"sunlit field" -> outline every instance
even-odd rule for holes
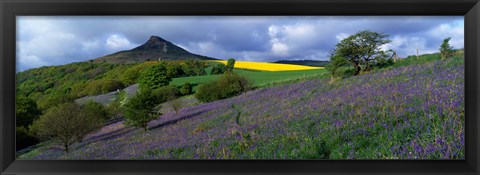
[[[264,71],[284,71],[303,70],[324,69],[323,67],[304,66],[300,65],[282,64],[278,63],[258,62],[240,61],[236,61],[234,67],[234,68],[243,69],[257,70]],[[223,60],[215,60],[215,62],[219,62],[227,65],[227,61]]]

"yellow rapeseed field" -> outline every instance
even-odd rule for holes
[[[239,61],[235,61],[235,65],[234,66],[235,68],[246,69],[256,70],[265,71],[286,71],[303,70],[322,69],[325,67],[316,67],[299,65],[287,64],[276,63],[260,62]],[[216,60],[214,61],[222,63],[227,65],[227,61],[223,60]]]

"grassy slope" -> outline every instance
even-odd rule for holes
[[[256,87],[257,86],[262,87],[272,83],[297,79],[304,78],[322,75],[328,72],[324,69],[311,70],[291,71],[281,71],[273,72],[261,71],[257,71],[243,70],[238,69],[234,70],[241,75],[243,75],[253,80]],[[199,84],[211,81],[217,80],[221,75],[207,75],[203,76],[186,77],[178,78],[174,78],[170,84],[179,86],[184,84],[184,83],[188,82],[192,84]]]
[[[43,159],[169,159],[219,159],[282,159],[286,158],[303,159],[327,158],[332,159],[363,159],[378,158],[382,159],[423,158],[464,158],[464,93],[464,63],[462,59],[450,59],[446,60],[435,60],[418,65],[396,67],[346,79],[330,86],[327,79],[320,79],[252,91],[246,95],[186,108],[177,115],[168,113],[149,123],[151,130],[145,133],[140,129],[124,128],[121,122],[107,126],[87,138],[84,143],[76,144],[73,152],[67,155],[57,150],[48,150],[24,158]]]

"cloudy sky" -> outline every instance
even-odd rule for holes
[[[361,30],[368,30],[390,34],[389,39],[393,41],[383,47],[387,49],[394,49],[400,57],[411,55],[415,54],[418,47],[420,54],[437,52],[442,40],[447,37],[452,37],[450,44],[455,48],[464,48],[464,20],[463,16],[395,17],[372,17],[322,16],[282,17],[278,16],[246,17],[217,17],[213,16],[193,17],[154,16],[150,17],[140,16],[133,17],[113,16],[68,16],[42,17],[20,16],[17,19],[17,71],[50,65],[60,65],[73,62],[84,61],[123,50],[128,50],[144,43],[153,35],[159,36],[191,52],[220,59],[235,58],[239,60],[260,61],[274,61],[284,59],[301,59],[328,60],[327,54],[342,39]]]

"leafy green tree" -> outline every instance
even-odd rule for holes
[[[150,66],[145,70],[143,71],[139,80],[139,84],[141,89],[144,90],[151,90],[156,89],[160,87],[168,85],[172,78],[167,75],[167,70],[165,64],[156,64]]]
[[[221,99],[220,94],[218,91],[217,81],[212,81],[210,82],[204,83],[199,85],[194,96],[197,99],[200,101],[205,102],[209,102]]]
[[[77,141],[82,142],[85,137],[90,133],[102,127],[104,123],[108,118],[109,117],[109,113],[105,106],[99,103],[92,100],[90,100],[82,106],[80,106],[80,109],[83,116],[83,120],[79,122],[86,123],[82,125],[78,125],[76,133]]]
[[[332,53],[330,57],[330,62],[324,67],[330,72],[331,76],[331,81],[329,82],[333,82],[338,75],[342,67],[348,64],[347,60],[344,58],[337,55],[336,55],[332,52]]]
[[[335,50],[335,54],[340,57],[345,58],[349,63],[355,67],[354,75],[358,75],[362,71],[369,71],[374,61],[381,53],[381,46],[392,41],[384,39],[389,36],[382,33],[373,32],[367,30],[361,31],[344,39],[337,44]]]
[[[125,107],[125,114],[126,124],[130,126],[138,127],[143,128],[146,133],[147,129],[147,124],[152,120],[158,118],[161,114],[156,111],[157,105],[158,103],[155,98],[151,93],[151,91],[147,90],[143,90],[133,97],[129,99]]]
[[[48,109],[46,113],[33,123],[30,129],[39,139],[44,140],[50,140],[55,143],[63,147],[65,152],[69,152],[71,145],[78,141],[82,141],[87,134],[96,130],[100,128],[103,124],[103,120],[96,115],[87,114],[85,110],[89,110],[74,103],[65,103]]]
[[[18,127],[22,126],[22,127],[26,128],[33,123],[34,120],[38,119],[41,113],[37,106],[36,102],[32,99],[24,96],[17,96],[16,99],[16,126]]]
[[[238,87],[239,91],[240,94],[244,94],[245,97],[246,93],[246,92],[254,88],[253,87],[254,82],[250,79],[246,78],[248,77],[240,76],[239,74],[233,73],[229,73],[233,75],[235,80],[236,78],[236,83]]]
[[[223,99],[235,96],[247,91],[245,86],[243,88],[243,83],[244,79],[246,82],[246,78],[235,73],[231,72],[228,72],[225,74],[217,80],[217,89],[220,94],[220,98]]]
[[[452,39],[449,37],[447,38],[445,38],[442,43],[439,50],[440,50],[441,58],[444,59],[452,56],[454,52],[453,48],[454,47],[450,46],[449,41]]]
[[[233,71],[235,63],[235,59],[231,58],[230,57],[227,61],[226,69],[225,70],[226,72],[230,72]]]

